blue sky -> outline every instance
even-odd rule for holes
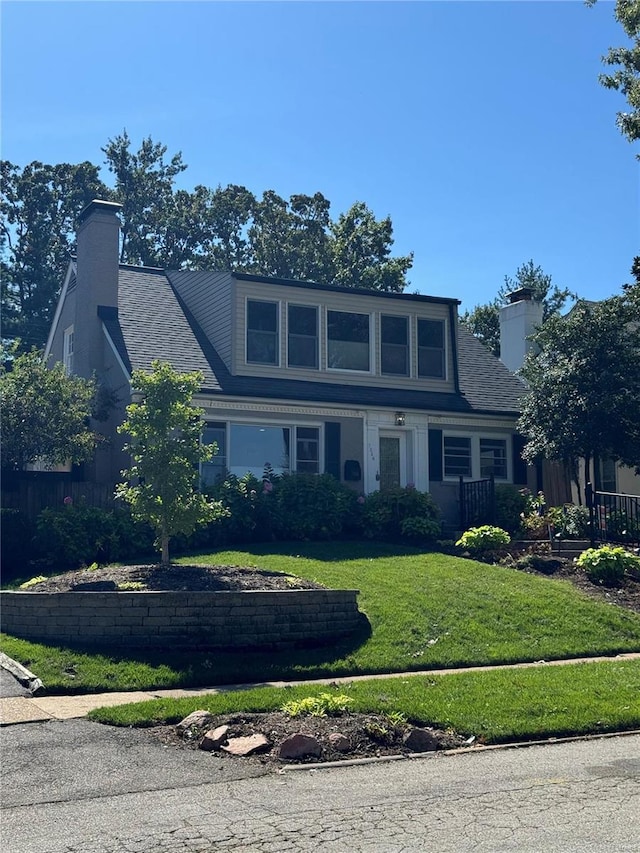
[[[531,257],[558,283],[594,300],[618,293],[640,244],[638,165],[634,148],[619,134],[614,121],[625,100],[599,84],[600,58],[610,46],[624,44],[624,33],[613,17],[613,2],[601,0],[591,10],[578,0],[567,2],[111,2],[6,2],[2,2],[2,157],[15,163],[103,161],[101,146],[126,128],[136,147],[145,135],[166,144],[170,153],[180,150],[189,167],[181,178],[182,186],[244,184],[257,194],[271,188],[281,195],[321,192],[331,200],[334,218],[358,199],[367,203],[378,217],[393,218],[396,253],[415,252],[409,290],[461,298],[464,309],[492,299],[505,278]]]

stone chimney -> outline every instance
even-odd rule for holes
[[[79,374],[87,377],[95,370],[100,371],[103,361],[103,345],[102,323],[98,316],[98,308],[102,306],[114,309],[118,308],[119,236],[120,222],[117,214],[122,208],[121,204],[96,199],[90,202],[80,214],[77,235],[76,305],[74,327],[74,363]]]
[[[509,303],[500,309],[500,359],[511,372],[517,372],[523,365],[525,356],[532,348],[532,342],[526,339],[542,324],[543,310],[543,304],[533,298],[533,292],[531,288],[524,287],[507,295]]]

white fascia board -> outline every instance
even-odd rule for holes
[[[205,411],[226,410],[233,409],[243,411],[249,411],[264,415],[283,414],[312,415],[322,417],[352,417],[361,418],[365,417],[365,411],[360,409],[337,408],[330,405],[298,403],[274,399],[272,401],[246,398],[241,399],[211,397],[207,395],[196,394],[193,402]]]
[[[76,265],[75,261],[71,260],[68,267],[56,308],[54,317],[46,344],[43,357],[46,362],[50,354],[53,341],[55,335],[66,296],[69,284],[72,274],[76,272]]]
[[[116,360],[120,367],[126,380],[130,383],[131,377],[119,354],[115,345],[107,329],[103,322],[102,329],[108,343],[114,355]]]

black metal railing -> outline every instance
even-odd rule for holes
[[[494,524],[496,516],[495,485],[494,476],[487,479],[465,482],[462,476],[459,480],[460,529],[464,531],[471,527],[486,524]]]
[[[595,489],[588,483],[585,490],[586,501],[589,512],[590,536],[592,547],[597,542],[611,542],[632,545],[640,545],[640,497],[636,496],[616,493],[602,492]]]

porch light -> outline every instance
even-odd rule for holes
[[[405,424],[405,413],[403,412],[396,412],[395,417],[395,422],[396,426],[404,426]]]

